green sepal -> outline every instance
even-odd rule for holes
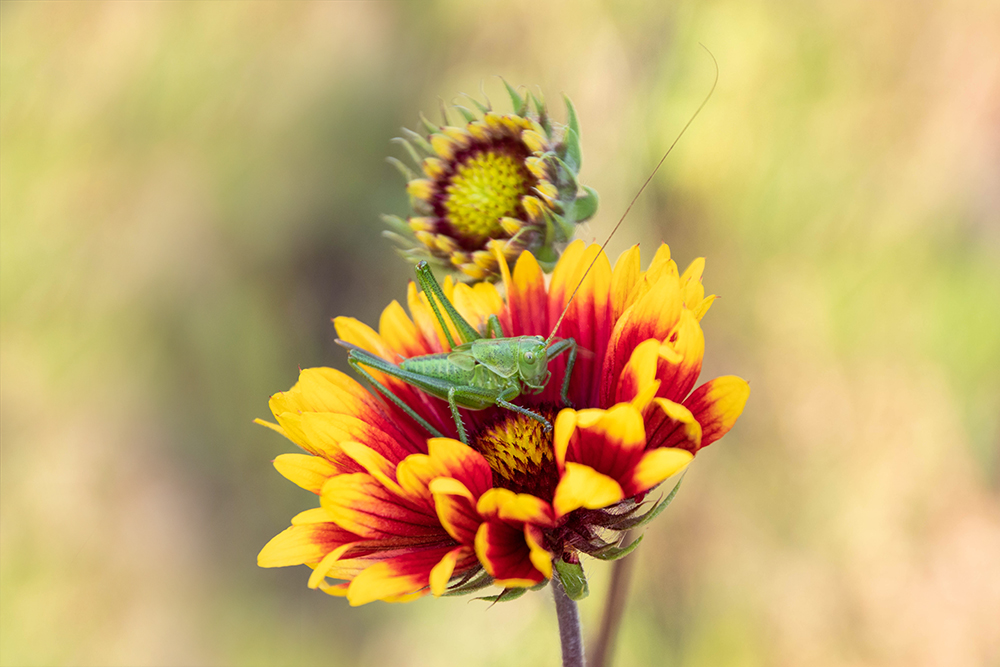
[[[494,604],[501,602],[508,602],[522,597],[528,590],[527,588],[505,588],[502,592],[496,595],[473,598],[476,600],[481,600],[490,602]]]
[[[589,186],[583,185],[584,195],[577,196],[573,204],[573,219],[577,222],[582,222],[587,220],[597,213],[599,202],[598,192]]]
[[[617,560],[626,556],[636,549],[642,540],[644,536],[640,536],[626,547],[619,547],[615,545],[610,545],[598,551],[588,554],[598,559],[606,561],[612,561]]]
[[[414,131],[404,127],[402,129],[408,140],[412,142],[429,156],[435,155],[436,153],[430,143],[425,137]]]
[[[563,97],[567,112],[567,125],[569,129],[575,132],[578,138],[580,137],[580,129],[578,119],[574,105],[568,96],[564,94]]]
[[[403,146],[412,160],[418,168],[422,166],[422,162],[424,158],[419,155],[410,142],[403,138],[399,137],[396,137],[390,140],[390,143],[396,143]]]
[[[493,584],[494,578],[484,571],[481,572],[465,582],[461,582],[453,588],[447,590],[442,597],[446,597],[463,595],[480,590]]]
[[[464,119],[467,123],[471,123],[477,120],[476,115],[469,109],[463,106],[455,104],[453,108],[457,109],[460,114]]]
[[[579,138],[579,133],[575,130],[568,127],[564,134],[562,146],[561,145],[560,156],[574,173],[578,173],[582,165],[582,153]]]
[[[546,226],[547,230],[552,230],[551,234],[547,233],[547,239],[551,238],[560,243],[567,242],[572,238],[575,232],[575,221],[571,216],[559,215],[546,210]]]
[[[436,133],[440,131],[441,127],[433,123],[426,118],[421,111],[420,116],[419,116],[422,124],[428,133],[432,134]]]
[[[527,110],[527,103],[515,89],[502,77],[500,77],[503,82],[511,101],[515,114],[523,116]]]
[[[449,126],[451,124],[450,120],[448,116],[448,111],[447,104],[444,99],[439,96],[438,98],[439,102],[439,108],[442,119],[442,126],[445,127]]]
[[[577,563],[567,563],[561,558],[554,561],[554,565],[567,596],[574,601],[578,601],[586,598],[589,594],[589,586],[581,564]]]
[[[463,94],[463,96],[470,100],[477,109],[484,115],[491,110],[489,104],[485,105],[480,102],[471,96],[467,94]]]
[[[416,174],[400,160],[391,156],[386,158],[386,161],[393,165],[403,176],[407,182],[417,178]]]
[[[672,502],[678,491],[683,480],[683,474],[681,478],[677,483],[673,489],[667,496],[656,503],[649,511],[642,515],[619,523],[614,526],[614,530],[627,530],[637,528],[645,525],[654,519]]]
[[[534,105],[539,123],[543,129],[547,138],[552,141],[553,135],[553,126],[550,118],[543,98],[541,92],[536,97],[530,90],[528,94],[530,102]]]
[[[399,216],[383,214],[380,219],[394,231],[400,235],[413,237],[413,232],[406,220],[405,220]]]
[[[553,153],[548,153],[550,163],[554,161],[557,174],[556,184],[560,195],[560,199],[572,203],[576,197],[580,187],[578,180],[575,173],[568,164]]]

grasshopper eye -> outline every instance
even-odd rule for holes
[[[529,363],[533,362],[535,357],[534,353],[530,351],[524,353],[524,360]]]

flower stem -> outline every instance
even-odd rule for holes
[[[593,667],[608,667],[612,664],[613,650],[616,637],[624,613],[631,575],[634,564],[634,556],[627,556],[614,562],[612,569],[611,581],[603,612],[602,619],[598,634],[592,645]],[[627,534],[624,538],[625,543],[630,542],[630,538]]]
[[[577,603],[568,597],[557,575],[552,578],[552,586],[558,621],[562,651],[562,667],[584,667],[584,651],[581,627]]]

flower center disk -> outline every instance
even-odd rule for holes
[[[490,238],[502,235],[503,231],[500,220],[504,217],[517,217],[522,214],[521,197],[528,193],[533,183],[533,179],[524,166],[523,159],[501,152],[483,151],[470,156],[456,168],[445,189],[446,195],[443,203],[447,219],[456,232],[472,242],[479,244]]]
[[[526,416],[501,410],[495,419],[480,430],[473,441],[473,446],[487,461],[493,471],[493,486],[507,488],[517,493],[527,493],[551,502],[559,478],[554,456],[552,432],[546,433],[543,424],[536,420]],[[543,408],[534,409],[551,422],[556,416],[555,410]]]

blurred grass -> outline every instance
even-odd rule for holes
[[[574,98],[584,127],[584,181],[600,190],[603,210],[582,235],[601,240],[711,83],[712,65],[696,43],[707,44],[721,64],[720,88],[610,245],[613,254],[638,241],[647,253],[665,239],[681,264],[707,255],[706,287],[723,296],[706,319],[706,376],[735,372],[749,379],[755,393],[734,433],[701,455],[677,501],[646,537],[619,648],[619,665],[1000,665],[1000,271],[1000,11],[992,2],[684,3],[588,2],[573,3],[1,3],[0,8],[0,495],[0,665],[317,665],[556,664],[558,650],[549,599],[542,593],[487,610],[461,599],[354,608],[305,588],[305,569],[261,570],[254,563],[259,548],[312,500],[274,473],[267,461],[292,446],[250,422],[267,414],[266,396],[293,384],[299,366],[343,365],[328,318],[345,313],[373,323],[388,300],[401,297],[410,272],[379,237],[379,212],[404,213],[405,196],[395,171],[382,161],[398,128],[458,93],[485,90],[502,107],[496,75]],[[594,629],[608,568],[592,563],[594,596],[583,604],[584,623]]]

